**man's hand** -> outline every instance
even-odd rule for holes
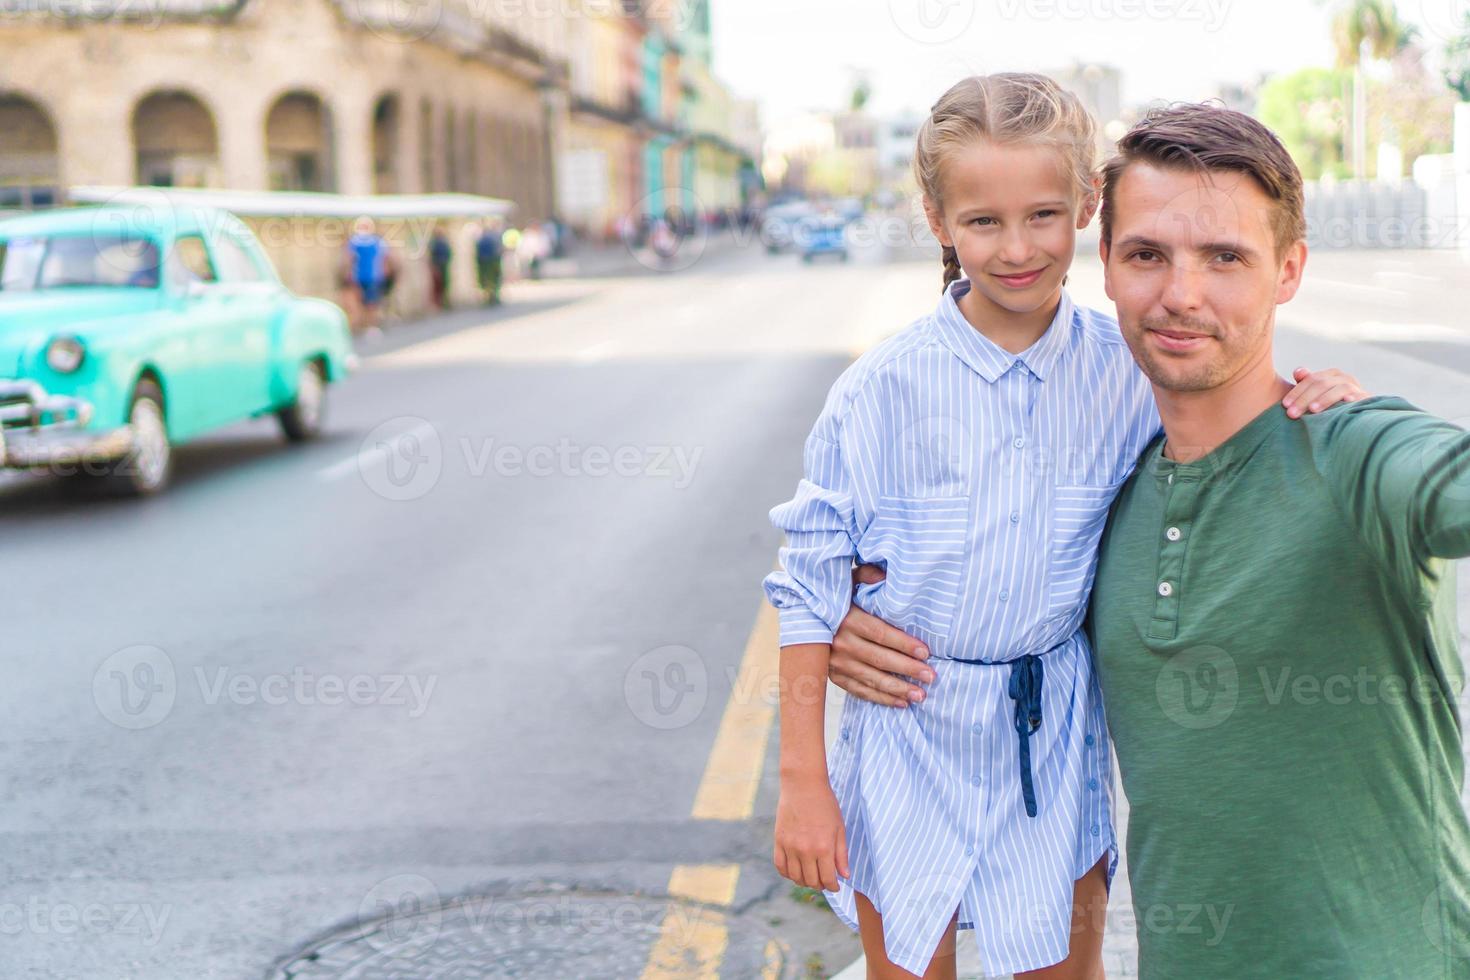
[[[934,671],[923,662],[929,654],[923,643],[853,605],[832,640],[828,672],[829,679],[850,695],[894,707],[907,707],[910,702],[922,700],[926,693],[919,687],[906,681],[904,676],[926,684],[934,679]],[[855,569],[853,575],[854,584],[875,584],[884,580],[886,572],[879,566],[863,565]]]
[[[1356,378],[1338,369],[1313,372],[1304,367],[1299,367],[1293,371],[1293,379],[1298,383],[1282,400],[1290,418],[1298,418],[1306,412],[1318,413],[1339,402],[1349,402],[1369,397],[1369,393],[1361,387]]]

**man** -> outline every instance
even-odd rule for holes
[[[449,285],[449,274],[453,252],[448,236],[442,226],[436,226],[431,236],[428,249],[431,275],[431,302],[436,309],[443,310],[447,308],[447,300]]]
[[[1101,257],[1122,333],[1153,387],[1164,427],[1115,501],[1101,547],[1091,614],[1097,669],[1131,814],[1127,845],[1142,977],[1442,978],[1470,976],[1470,826],[1462,801],[1463,763],[1458,703],[1465,686],[1457,639],[1454,558],[1470,556],[1470,434],[1393,398],[1366,399],[1291,423],[1280,402],[1291,385],[1276,375],[1271,354],[1276,306],[1295,296],[1307,258],[1301,175],[1278,140],[1254,119],[1216,106],[1180,106],[1152,113],[1123,138],[1104,175]],[[854,609],[834,639],[830,676],[852,694],[892,703],[914,694],[889,671],[928,679],[914,640]],[[860,570],[860,581],[881,581],[873,570]]]
[[[476,261],[479,287],[486,295],[486,304],[492,306],[501,304],[500,291],[503,275],[503,257],[504,251],[503,232],[498,220],[492,219],[486,222],[481,233],[476,242]]]

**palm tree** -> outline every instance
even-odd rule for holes
[[[1332,32],[1338,68],[1352,69],[1352,163],[1354,177],[1360,179],[1365,175],[1366,139],[1366,104],[1363,68],[1368,59],[1385,60],[1393,58],[1412,42],[1417,33],[1417,29],[1399,18],[1394,0],[1337,0],[1332,18]]]

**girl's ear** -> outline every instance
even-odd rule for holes
[[[1081,202],[1077,214],[1077,229],[1082,230],[1086,228],[1096,214],[1100,203],[1100,194],[1095,190],[1085,196]]]
[[[926,196],[923,200],[923,209],[930,229],[943,247],[953,247],[953,242],[944,226],[941,212],[930,198]]]

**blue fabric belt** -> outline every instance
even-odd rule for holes
[[[1016,702],[1014,717],[1019,740],[1019,766],[1023,801],[1027,815],[1034,818],[1038,814],[1031,762],[1029,738],[1038,729],[1042,721],[1042,695],[1044,671],[1041,656],[1028,654],[1009,662],[1011,667],[1008,689],[1009,697]],[[963,662],[996,665],[1003,662],[948,658]]]

